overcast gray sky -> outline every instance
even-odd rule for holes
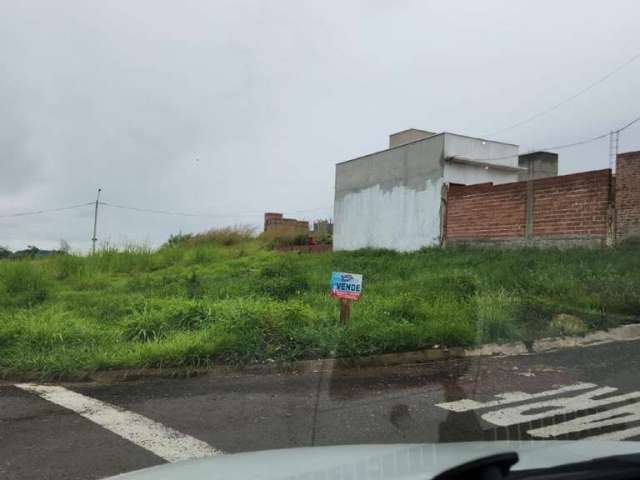
[[[90,202],[102,186],[104,202],[145,208],[226,215],[212,218],[175,217],[102,207],[98,235],[101,241],[159,244],[175,231],[199,231],[222,225],[245,223],[260,225],[265,210],[309,219],[332,216],[334,163],[387,147],[387,134],[410,127],[480,136],[521,120],[568,97],[640,53],[640,1],[464,1],[240,1],[69,1],[0,0],[0,215]],[[581,140],[614,129],[640,115],[640,60],[633,62],[590,91],[540,119],[496,135],[495,139],[520,144],[522,151]],[[41,215],[0,219],[0,245],[56,247],[62,237],[75,248],[85,250],[91,245],[92,207]],[[608,167],[608,140],[559,151],[561,174]],[[620,151],[640,149],[640,123],[621,134]]]

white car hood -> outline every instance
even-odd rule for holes
[[[432,444],[360,445],[296,448],[224,455],[163,465],[111,477],[120,480],[213,480],[217,479],[234,480],[355,479],[359,480],[374,479],[428,479],[443,471],[466,462],[493,454],[514,451],[518,452],[521,460],[511,469],[518,470],[547,467],[588,460],[599,457],[632,453],[640,453],[640,442],[556,441],[497,442],[479,442]]]

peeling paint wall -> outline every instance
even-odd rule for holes
[[[427,187],[419,191],[402,186],[395,187],[390,191],[384,191],[377,185],[353,194],[347,194],[335,207],[336,226],[334,236],[334,250],[351,250],[368,247],[377,248],[386,248],[402,251],[416,250],[424,246],[439,244],[440,226],[440,218],[439,214],[441,179],[428,182]]]
[[[387,248],[402,251],[416,250],[422,247],[439,244],[440,228],[440,199],[443,180],[443,135],[438,135],[427,140],[387,150],[336,165],[336,185],[334,210],[334,250],[352,250],[362,248]]]

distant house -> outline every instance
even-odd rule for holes
[[[43,250],[38,248],[34,246],[30,246],[26,249],[17,251],[11,254],[11,258],[28,258],[43,257],[57,255],[62,255],[66,253],[59,250]]]
[[[282,213],[268,212],[264,214],[264,232],[272,232],[280,234],[309,234],[309,222],[305,220],[299,220],[291,218],[285,218]]]
[[[449,184],[507,183],[526,178],[534,171],[536,176],[557,175],[557,155],[533,155],[527,158],[519,157],[517,145],[446,132],[438,133],[415,129],[410,129],[390,135],[388,149],[336,164],[333,244],[335,250],[351,250],[369,247],[410,251],[440,243],[442,236],[443,189]]]

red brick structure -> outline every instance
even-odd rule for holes
[[[301,220],[286,218],[284,218],[282,213],[269,212],[264,214],[264,232],[274,232],[290,234],[292,233],[309,234],[309,222]]]
[[[615,191],[616,201],[616,234],[618,242],[626,241],[633,238],[640,239],[640,151],[622,153],[617,156],[616,181]]]
[[[497,185],[489,184],[469,185],[449,185],[444,205],[442,243],[449,245],[461,244],[550,245],[566,246],[571,245],[609,245],[634,237],[640,238],[640,152],[632,152],[618,155],[616,177],[608,169]]]
[[[612,178],[610,170],[600,170],[569,175],[533,180],[533,214],[532,237],[556,236],[561,235],[573,237],[606,239],[608,228],[608,222],[609,208],[612,200],[611,189]]]
[[[446,237],[448,241],[463,239],[499,239],[520,238],[524,236],[526,223],[526,201],[527,191],[525,181],[494,186],[490,183],[467,186],[454,184],[450,185],[447,198],[446,219]]]

